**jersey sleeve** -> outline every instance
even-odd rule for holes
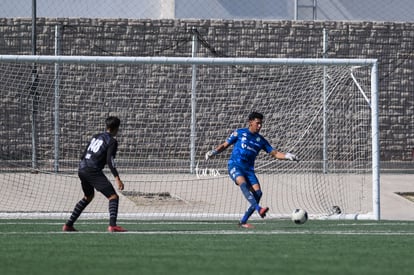
[[[81,160],[84,159],[87,153],[87,152],[89,145],[89,143],[85,148],[80,158]]]
[[[226,141],[228,142],[226,143],[233,144],[237,141],[238,137],[239,134],[237,130],[236,130],[234,131],[233,131],[229,137],[228,137]]]
[[[108,166],[108,167],[113,175],[115,177],[119,176],[119,174],[116,168],[115,161],[115,160],[118,144],[116,140],[109,145],[107,152],[106,162]]]
[[[264,139],[264,144],[263,149],[268,153],[272,152],[274,149],[266,139]]]

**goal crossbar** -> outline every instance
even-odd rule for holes
[[[44,55],[40,56],[34,55],[0,55],[0,62],[10,62],[53,63],[77,63],[81,64],[85,63],[92,64],[178,64],[201,65],[325,65],[323,66],[344,65],[363,66],[370,65],[372,66],[377,63],[377,59],[361,59],[319,58],[315,59],[311,58],[220,58],[198,57],[124,57],[102,56],[62,56]]]

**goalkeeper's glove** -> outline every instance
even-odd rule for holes
[[[205,155],[205,160],[208,160],[215,155],[216,155],[219,153],[215,150],[210,150],[212,151],[208,151]]]
[[[287,160],[299,162],[299,158],[295,155],[291,153],[286,153],[285,155],[285,159]]]

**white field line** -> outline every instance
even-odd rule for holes
[[[262,231],[253,229],[253,230],[244,229],[226,230],[172,230],[131,230],[121,233],[111,233],[103,231],[90,231],[64,232],[60,231],[63,221],[59,222],[11,222],[0,222],[0,235],[37,235],[60,234],[125,234],[148,235],[237,235],[244,234],[267,235],[340,235],[379,235],[390,236],[394,235],[405,236],[410,236],[414,235],[414,231],[399,231],[377,230],[371,228],[379,226],[399,226],[413,224],[409,222],[371,223],[344,223],[329,225],[325,225],[329,227],[356,226],[370,228],[369,230],[336,230],[338,229],[320,231],[316,229],[312,230],[306,228],[306,225],[301,225],[294,229],[279,229]],[[234,222],[209,222],[196,221],[192,222],[186,221],[178,221],[140,222],[122,221],[118,222],[123,225],[174,225],[235,225]],[[42,225],[59,226],[59,231],[51,231],[9,232],[1,232],[1,225]],[[108,225],[107,221],[89,221],[80,221],[76,224],[83,225]]]
[[[90,231],[64,232],[60,231],[63,222],[12,222],[7,222],[0,222],[0,231],[2,225],[43,225],[58,226],[57,231],[52,231],[0,232],[0,235],[37,235],[60,234],[125,234],[148,235],[237,235],[244,234],[267,235],[352,235],[382,235],[386,236],[399,235],[404,235],[409,236],[414,235],[414,231],[404,230],[394,231],[384,230],[375,230],[376,227],[409,225],[413,223],[405,222],[395,222],[380,224],[375,222],[361,223],[343,223],[335,224],[330,226],[334,230],[326,230],[320,231],[316,229],[308,229],[305,224],[292,229],[278,229],[261,231],[259,226],[257,229],[247,229],[239,228],[232,230],[167,230],[129,230],[128,232],[116,233],[109,233],[105,231]],[[178,221],[140,222],[122,221],[121,225],[133,225],[137,226],[142,225],[204,225],[208,224],[213,225],[235,225],[235,222],[218,222],[184,221],[186,222]],[[78,224],[83,225],[107,225],[108,221],[89,221],[79,221]],[[337,230],[343,226],[367,226],[366,230]]]
[[[0,232],[0,236],[3,235],[50,235],[73,234],[75,235],[80,234],[93,234],[97,235],[106,234],[118,234],[123,235],[127,234],[132,235],[250,235],[319,235],[370,235],[393,236],[414,236],[414,232],[398,232],[378,231],[374,232],[348,231],[311,231],[307,230],[299,231],[276,230],[266,231],[261,231],[240,229],[238,230],[225,230],[191,231],[185,231],[187,230],[179,231],[131,231],[119,233],[114,233],[98,231],[66,232],[49,232]]]
[[[205,224],[214,225],[236,225],[238,221],[230,222],[232,221],[227,222],[201,221],[155,221],[141,221],[119,220],[118,218],[118,223],[124,225],[124,224],[135,225],[207,225]],[[337,223],[329,225],[325,225],[325,227],[353,226],[368,226],[370,227],[375,226],[380,226],[382,227],[387,226],[391,226],[414,225],[414,223],[410,222],[397,222],[379,223],[374,222],[370,223]],[[3,225],[62,225],[67,220],[58,221],[54,222],[46,221],[21,222],[12,221],[2,222],[0,218],[0,226]],[[102,225],[108,224],[108,221],[97,221],[88,220],[84,221],[79,221],[75,224],[80,225]],[[271,223],[262,222],[257,223],[252,222],[257,225],[264,224],[273,224]],[[275,223],[275,227],[277,227],[277,223]],[[300,225],[305,227],[307,225]]]

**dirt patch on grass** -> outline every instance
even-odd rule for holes
[[[149,192],[127,191],[122,191],[122,194],[137,205],[139,206],[154,205],[166,205],[164,204],[173,205],[177,205],[184,204],[187,203],[183,200],[177,197],[172,196],[169,192],[157,192],[155,193]]]

